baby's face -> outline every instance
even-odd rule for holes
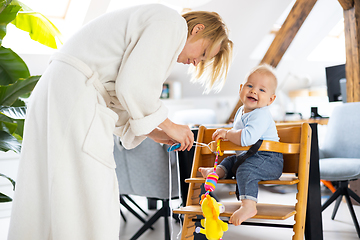
[[[276,97],[275,93],[276,83],[274,79],[270,76],[266,74],[255,72],[249,76],[245,84],[240,84],[240,93],[239,91],[241,101],[244,105],[244,112],[246,113],[258,108],[264,107],[270,105],[274,101]]]

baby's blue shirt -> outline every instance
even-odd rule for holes
[[[242,129],[241,136],[241,146],[249,146],[254,144],[260,139],[265,140],[274,141],[278,142],[279,140],[275,123],[269,110],[268,106],[261,108],[256,109],[248,113],[241,115],[243,111],[243,105],[237,112],[234,122],[233,129],[237,130]]]

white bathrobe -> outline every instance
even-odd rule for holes
[[[187,32],[187,23],[177,12],[162,5],[155,4],[136,7],[103,15],[86,25],[76,34],[53,56],[50,64],[32,93],[27,114],[21,157],[14,199],[8,240],[114,240],[119,238],[120,216],[118,187],[113,156],[113,133],[119,135],[125,148],[134,148],[144,139],[144,135],[150,132],[167,118],[167,110],[159,99],[163,85],[186,42]]]

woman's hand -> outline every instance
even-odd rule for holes
[[[172,139],[176,142],[181,144],[180,148],[178,149],[179,151],[190,150],[193,145],[194,140],[194,136],[192,132],[188,126],[186,125],[182,125],[173,123],[173,122],[168,119],[167,119],[159,125],[159,129],[160,128]]]

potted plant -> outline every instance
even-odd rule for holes
[[[20,29],[29,32],[31,39],[37,41],[46,46],[57,49],[57,38],[61,44],[61,35],[58,29],[42,14],[32,10],[24,4],[16,0],[0,0],[0,151],[6,152],[10,150],[19,153],[21,150],[21,143],[23,134],[24,120],[26,112],[26,105],[24,101],[30,94],[40,77],[39,75],[35,76],[31,76],[27,66],[20,56],[10,49],[2,46],[2,41],[6,34],[6,27],[10,22]],[[8,202],[13,200],[10,197],[0,192],[0,202]],[[5,177],[10,181],[15,189],[15,181],[0,172],[0,177]]]

